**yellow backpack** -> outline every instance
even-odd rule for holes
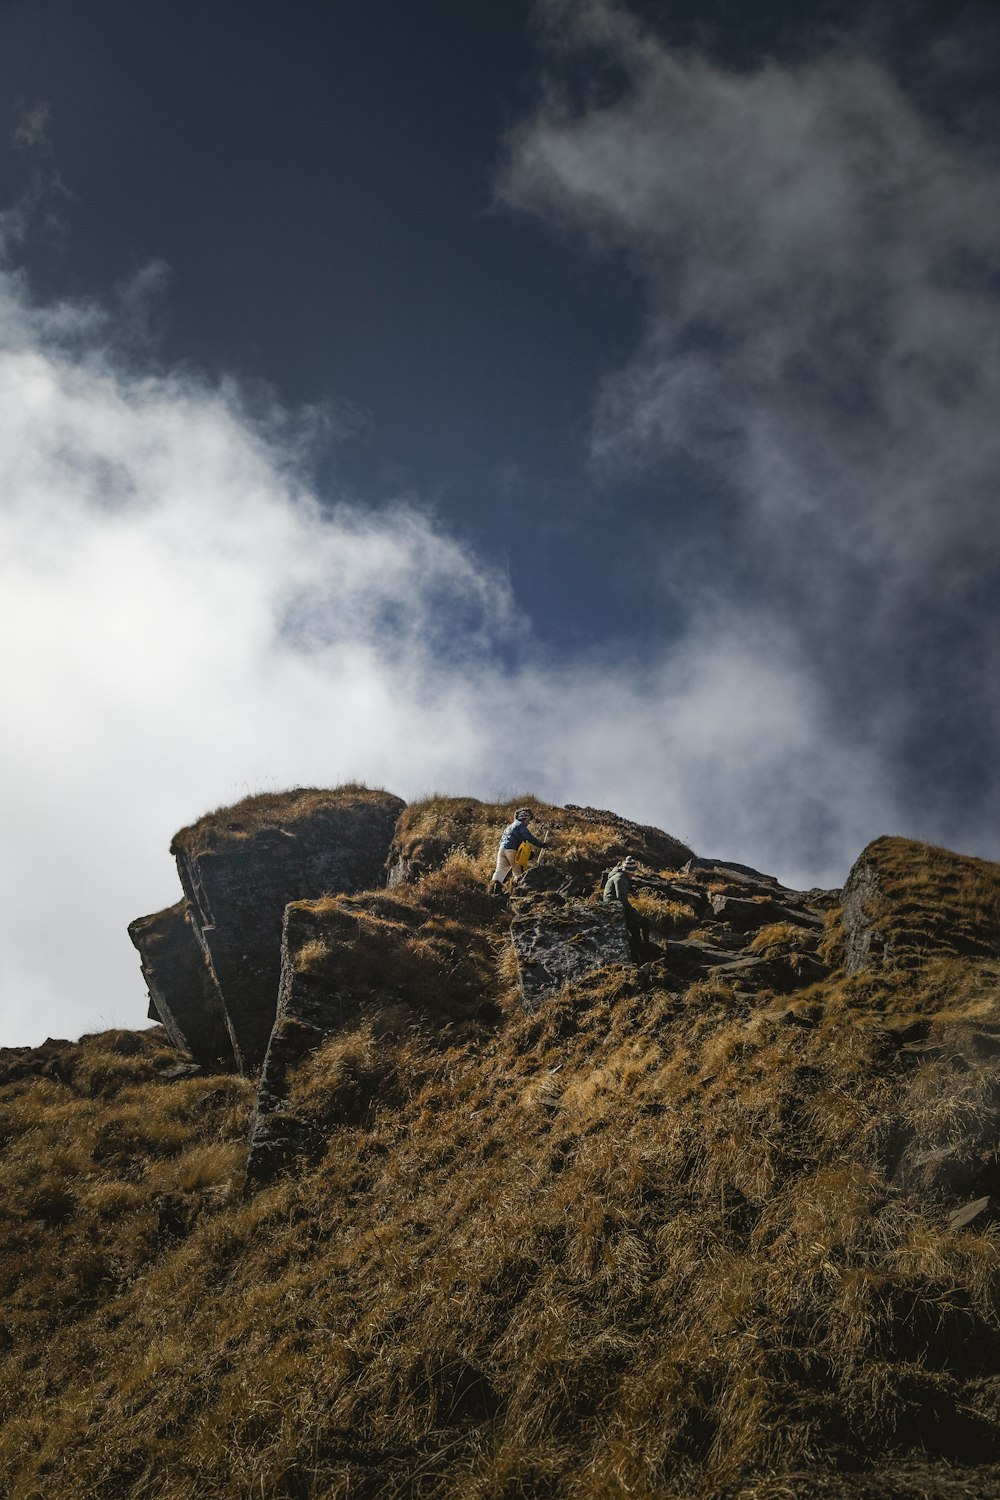
[[[528,868],[532,850],[532,846],[528,841],[523,841],[518,847],[515,858],[515,865],[524,870]]]

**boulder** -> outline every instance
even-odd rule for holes
[[[789,906],[769,898],[753,899],[713,893],[709,898],[716,918],[740,932],[751,932],[772,924],[785,923],[807,927],[822,927],[823,919],[821,915],[803,908]]]
[[[140,956],[142,972],[150,994],[151,1016],[162,1024],[172,1044],[205,1067],[231,1070],[235,1065],[235,1051],[215,977],[195,931],[190,901],[184,900],[162,911],[134,920],[128,927],[129,935]]]
[[[525,1009],[532,1013],[548,995],[604,966],[632,964],[627,933],[620,908],[566,899],[557,904],[541,897],[536,899],[525,898],[512,919],[510,934],[517,965],[519,987]]]
[[[309,790],[260,796],[212,814],[176,835],[171,845],[198,941],[208,959],[220,995],[240,1071],[253,1073],[264,1059],[276,1013],[283,913],[289,902],[382,885],[386,859],[403,801],[387,793],[359,787],[328,791]]]
[[[692,917],[698,918],[707,915],[711,910],[709,894],[704,888],[695,883],[673,881],[662,877],[640,874],[633,877],[631,884],[636,895],[645,892],[662,901],[685,905],[690,908]]]
[[[693,939],[677,939],[669,941],[664,955],[659,961],[658,967],[671,985],[681,987],[707,975],[710,971],[726,964],[731,960],[732,954],[722,947],[706,942]]]
[[[692,855],[680,870],[682,874],[696,874],[708,877],[718,876],[725,879],[736,880],[743,884],[758,885],[771,889],[780,888],[777,878],[737,862]]]

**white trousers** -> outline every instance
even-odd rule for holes
[[[501,885],[509,873],[512,873],[512,882],[516,882],[522,874],[521,868],[516,865],[517,850],[501,848],[498,853],[496,867],[492,879]]]

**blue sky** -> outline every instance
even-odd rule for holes
[[[145,996],[124,925],[178,895],[166,847],[176,826],[247,791],[359,776],[401,793],[535,791],[552,799],[606,805],[796,883],[839,883],[865,841],[895,831],[996,858],[1000,844],[997,657],[999,147],[993,7],[574,3],[291,4],[10,0],[0,12],[0,624],[4,639],[4,968],[5,1044],[142,1019]]]

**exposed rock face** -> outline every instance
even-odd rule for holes
[[[738,878],[743,885],[759,885],[773,890],[778,884],[777,878],[741,863],[700,856],[692,856],[682,868],[681,873],[687,875],[696,875],[706,878],[714,874],[727,878]]]
[[[540,898],[524,898],[526,904],[518,909],[511,921],[511,939],[516,957],[520,989],[525,1008],[530,1012],[535,1010],[546,995],[603,967],[632,963],[622,911],[616,906],[602,906],[574,900],[559,904]]]
[[[263,1061],[276,1012],[283,912],[290,902],[317,897],[324,893],[366,889],[380,883],[402,800],[386,793],[363,791],[291,794],[262,800],[264,816],[247,826],[232,817],[240,808],[205,820],[175,837],[172,847],[198,938],[209,958],[222,999],[240,1071],[253,1072]]]
[[[257,1184],[270,1180],[303,1146],[302,1122],[286,1107],[288,1076],[291,1069],[332,1034],[357,1017],[367,994],[365,987],[352,982],[349,963],[337,963],[338,949],[356,940],[368,914],[359,914],[330,901],[290,903],[285,911],[281,945],[281,964],[276,1013],[261,1072],[249,1139],[247,1180]],[[379,934],[386,949],[399,946],[396,933],[388,924]],[[405,966],[398,976],[405,980]],[[390,953],[382,952],[383,963]]]
[[[846,967],[848,974],[889,962],[913,964],[927,953],[989,957],[1000,954],[1000,867],[993,863],[909,840],[884,837],[867,846],[853,866],[842,893]]]
[[[206,816],[176,835],[171,845],[186,900],[169,910],[132,922],[129,933],[140,952],[152,1000],[151,1017],[162,1021],[174,1043],[208,1066],[233,1066],[249,1074],[261,1065],[276,1014],[283,908],[292,901],[374,887],[382,883],[385,861],[403,801],[385,792],[350,786],[333,790],[308,789],[255,796]]]
[[[345,1021],[352,998],[330,988],[328,975],[323,971],[311,971],[297,959],[310,944],[324,943],[329,925],[324,914],[301,902],[286,907],[281,944],[281,973],[275,1018],[263,1064],[249,1139],[247,1180],[259,1184],[269,1180],[291,1159],[302,1138],[301,1123],[284,1109],[289,1069],[323,1041],[330,1032]]]
[[[820,927],[824,924],[821,914],[805,908],[793,906],[765,898],[750,899],[736,896],[713,893],[709,898],[715,916],[736,930],[744,932],[756,931],[766,925],[778,923],[790,923],[794,925]]]
[[[874,864],[866,858],[867,851],[856,860],[843,889],[842,902],[842,922],[845,946],[845,969],[848,974],[857,973],[870,962],[874,964],[884,961],[889,951],[888,941],[884,938],[877,942],[873,953],[872,944],[876,937],[872,916],[879,892],[878,880]]]
[[[632,901],[651,923],[651,956],[658,978],[682,990],[697,980],[716,980],[746,994],[766,989],[783,995],[821,980],[830,970],[817,954],[824,924],[823,910],[831,904],[835,892],[800,893],[781,886],[776,878],[739,865],[689,858],[681,875],[661,876],[640,869],[633,879]],[[530,869],[515,894],[511,934],[525,1007],[533,1011],[550,992],[610,964],[633,962],[620,907],[571,900],[573,879],[553,864]],[[767,928],[772,934],[760,951],[756,946]],[[665,923],[657,913],[665,909],[671,914]]]
[[[173,1045],[204,1066],[228,1069],[235,1067],[234,1043],[227,1026],[225,1012],[213,973],[194,929],[190,902],[184,900],[158,913],[137,919],[129,925],[129,935],[139,954],[155,1018],[163,1025]]]

